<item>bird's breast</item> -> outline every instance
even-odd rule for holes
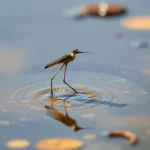
[[[75,59],[76,55],[72,53],[71,55],[70,53],[70,61],[73,61]]]

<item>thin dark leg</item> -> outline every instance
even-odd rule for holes
[[[64,66],[66,64],[63,64],[57,72],[52,76],[51,81],[51,94],[53,97],[53,89],[52,82],[54,78]]]
[[[76,90],[67,83],[66,83],[65,79],[66,75],[66,73],[67,65],[69,64],[65,64],[65,70],[64,75],[63,82],[67,85],[76,93],[78,93]]]
[[[74,93],[68,96],[63,100],[64,104],[65,109],[66,108],[65,104],[68,98],[69,99],[71,97],[77,93]]]

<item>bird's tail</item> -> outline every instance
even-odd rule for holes
[[[48,69],[47,68],[56,66],[58,63],[56,62],[52,62],[54,63],[50,63],[45,66],[44,65],[44,69]]]

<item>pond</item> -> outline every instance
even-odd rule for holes
[[[134,149],[138,150],[145,149],[149,149],[150,131],[150,57],[149,44],[150,32],[147,30],[131,30],[124,28],[121,24],[121,20],[130,16],[135,16],[146,15],[150,13],[148,0],[141,1],[117,0],[116,3],[124,4],[128,10],[127,14],[114,17],[103,18],[93,17],[87,17],[82,20],[75,20],[66,16],[64,12],[70,8],[76,8],[82,4],[93,3],[89,0],[83,0],[82,3],[78,0],[74,1],[64,0],[66,1],[47,1],[38,1],[32,0],[22,1],[16,0],[10,1],[6,0],[1,2],[0,9],[0,16],[1,20],[0,27],[0,100],[1,103],[0,108],[0,149],[10,149],[7,143],[11,140],[21,139],[29,142],[25,148],[29,150],[37,149],[35,145],[38,141],[45,139],[58,138],[72,138],[82,141],[84,145],[81,149],[86,150],[95,149],[116,150],[133,149],[133,146],[129,145],[128,141],[123,139],[117,138],[112,139],[105,135],[109,130],[128,130],[136,134],[139,140]],[[60,66],[44,70],[43,67],[48,63],[57,59],[65,54],[70,53],[77,47],[80,51],[91,52],[88,54],[78,54],[75,60],[68,65],[66,77],[67,83],[80,92],[76,94],[67,86],[63,82],[63,69],[53,81],[54,91],[54,97],[51,97],[50,90],[51,83],[50,79]],[[146,46],[139,46],[139,43],[147,43]],[[117,33],[121,33],[120,37],[115,36]]]

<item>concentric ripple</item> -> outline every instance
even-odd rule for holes
[[[101,89],[98,91],[94,91],[87,88],[88,87],[76,88],[76,90],[80,92],[78,93],[74,93],[73,91],[66,87],[62,87],[56,88],[53,89],[54,95],[52,98],[50,93],[51,89],[48,87],[44,87],[47,83],[49,81],[45,80],[41,80],[37,82],[35,82],[33,83],[18,89],[13,93],[11,97],[13,102],[17,105],[24,106],[31,109],[38,110],[43,110],[43,106],[49,104],[54,104],[56,108],[57,107],[63,108],[64,104],[72,110],[73,109],[82,109],[95,106],[102,104],[99,99],[103,99],[103,103],[106,103],[112,99],[112,96],[109,91],[108,91]],[[58,83],[55,83],[57,87],[63,83]]]
[[[64,105],[68,107],[69,110],[73,110],[89,108],[91,107],[98,106],[100,110],[110,106],[117,107],[124,107],[128,105],[129,104],[133,104],[138,103],[141,98],[142,98],[144,102],[145,97],[142,94],[143,90],[141,87],[131,81],[114,76],[103,74],[92,74],[88,75],[88,77],[80,73],[78,74],[77,72],[75,81],[70,81],[72,80],[68,79],[68,83],[72,85],[79,93],[74,94],[72,90],[68,87],[66,87],[64,83],[62,81],[54,82],[54,86],[58,88],[53,88],[54,95],[52,98],[50,92],[51,91],[50,86],[50,81],[44,78],[45,79],[38,80],[20,88],[15,91],[11,96],[11,101],[17,105],[25,107],[34,110],[44,110],[44,106],[53,104],[56,107],[62,109]]]

